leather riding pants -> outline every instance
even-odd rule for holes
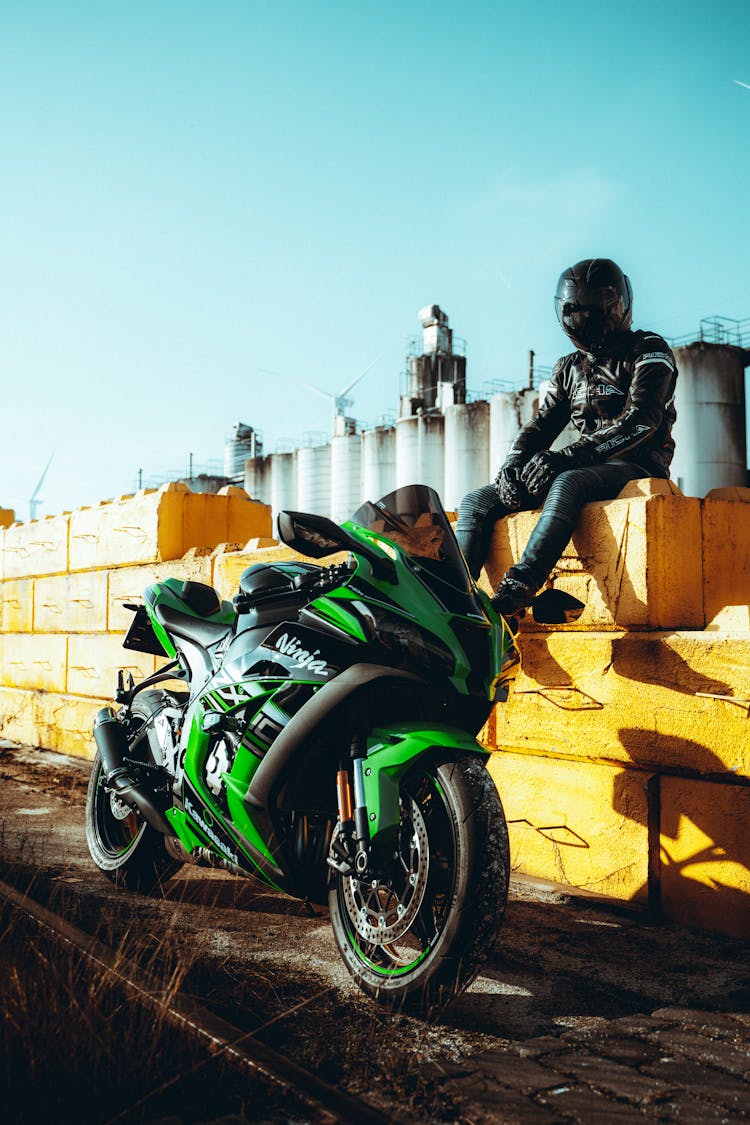
[[[513,571],[519,570],[524,580],[537,589],[543,585],[572,535],[582,508],[588,502],[615,498],[629,481],[648,476],[648,471],[630,462],[611,461],[600,465],[567,470],[557,476],[548,490],[539,519],[522,556]],[[495,522],[512,513],[500,501],[493,485],[487,485],[468,493],[459,506],[456,534],[472,575],[477,579],[488,553]],[[541,498],[526,496],[520,510],[532,510],[539,507]]]

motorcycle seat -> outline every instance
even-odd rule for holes
[[[203,648],[207,648],[224,638],[232,628],[231,624],[206,620],[195,616],[187,612],[183,613],[168,606],[158,605],[153,609],[157,619],[171,635],[184,638],[198,644]]]

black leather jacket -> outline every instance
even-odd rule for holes
[[[611,460],[622,460],[640,465],[652,476],[668,478],[674,447],[671,430],[675,420],[674,394],[677,371],[673,353],[662,337],[649,332],[629,331],[621,334],[606,356],[593,358],[579,351],[563,357],[556,364],[551,377],[551,386],[540,405],[535,418],[523,428],[509,451],[507,461],[525,462],[535,453],[548,448],[570,420],[581,435],[580,439],[561,450],[573,468],[599,464]]]

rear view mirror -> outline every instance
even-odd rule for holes
[[[338,525],[326,517],[292,511],[281,511],[278,517],[279,534],[282,541],[300,553],[308,557],[321,558],[338,551],[350,549],[349,537]]]
[[[394,563],[369,546],[353,538],[341,527],[327,517],[294,511],[281,511],[278,517],[278,526],[280,539],[299,553],[308,557],[321,558],[342,550],[355,552],[370,562],[374,576],[390,582],[396,582],[396,569]]]
[[[577,621],[585,609],[585,605],[567,592],[549,587],[534,599],[531,606],[533,618],[536,622],[542,624],[567,624]]]

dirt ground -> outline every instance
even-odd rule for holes
[[[745,945],[593,902],[573,900],[553,890],[513,882],[505,924],[491,959],[474,985],[433,1024],[384,1012],[360,993],[339,960],[324,910],[311,915],[303,904],[227,875],[184,867],[172,881],[163,899],[137,897],[113,888],[93,867],[86,848],[83,816],[89,764],[64,756],[0,743],[0,854],[5,878],[31,881],[68,905],[84,929],[108,928],[120,936],[139,930],[159,942],[165,934],[188,935],[193,960],[187,983],[203,1000],[242,1028],[269,1024],[262,1038],[331,1082],[361,1094],[402,1121],[502,1122],[733,1121],[750,1117],[750,976]]]

